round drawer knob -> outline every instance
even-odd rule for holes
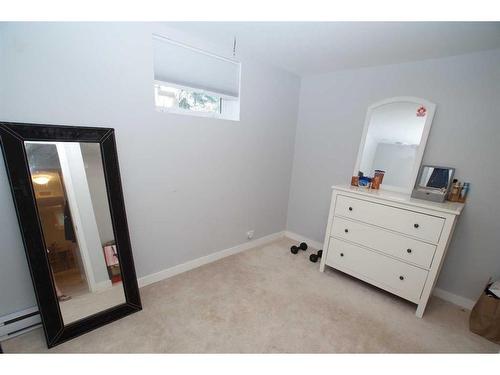
[[[407,253],[412,253],[412,249],[408,248],[407,251]]]
[[[419,228],[419,224],[417,223],[415,223],[414,226],[414,228]]]
[[[343,257],[344,255],[344,253],[340,253],[340,256]]]
[[[350,232],[349,231],[346,227],[345,232],[346,233]]]
[[[347,208],[350,210],[348,211],[353,211],[353,208],[351,207]]]
[[[399,276],[400,281],[401,280],[404,280],[404,276]]]

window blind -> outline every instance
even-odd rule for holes
[[[239,96],[240,63],[226,58],[217,56],[168,39],[160,36],[153,35],[154,61],[154,76],[155,80],[171,83],[192,88],[200,89],[221,95],[235,98]]]

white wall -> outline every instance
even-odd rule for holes
[[[323,242],[330,200],[331,184],[349,184],[356,159],[367,107],[376,101],[395,96],[415,96],[425,98],[438,105],[423,161],[425,163],[456,167],[456,178],[471,182],[471,191],[463,214],[459,222],[438,282],[440,288],[463,297],[476,299],[489,276],[500,277],[500,244],[498,232],[500,215],[500,177],[497,172],[500,159],[498,148],[500,144],[500,50],[419,62],[344,71],[305,78],[301,83],[300,105],[288,215],[288,229],[317,241]]]
[[[0,119],[6,121],[115,127],[118,153],[134,258],[139,277],[245,242],[247,230],[254,229],[256,238],[285,229],[294,144],[300,80],[292,74],[246,59],[242,61],[241,121],[237,122],[156,112],[154,108],[152,38],[153,31],[177,39],[186,37],[161,25],[136,23],[130,24],[0,24]],[[0,316],[34,304],[26,261],[3,163],[0,159]],[[192,45],[219,52],[207,44],[185,38]]]

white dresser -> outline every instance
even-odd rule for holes
[[[324,271],[325,266],[330,266],[417,304],[416,316],[422,317],[443,263],[445,255],[453,233],[456,221],[463,208],[463,204],[450,202],[438,203],[410,198],[408,195],[384,190],[376,190],[347,186],[334,186],[320,269]]]

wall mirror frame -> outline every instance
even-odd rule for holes
[[[411,194],[413,188],[417,177],[422,160],[432,123],[436,107],[435,104],[425,99],[409,96],[401,96],[388,98],[377,102],[368,107],[361,139],[356,162],[352,176],[357,176],[359,171],[361,171],[363,162],[363,155],[368,148],[367,143],[370,129],[373,129],[373,121],[374,115],[382,108],[388,108],[399,103],[413,105],[417,108],[424,107],[424,112],[420,140],[418,145],[414,145],[412,161],[405,172],[405,183],[390,185],[387,173],[380,188],[386,190],[398,192],[407,194]],[[400,128],[401,134],[405,134],[405,129]],[[390,136],[397,139],[394,131]],[[393,138],[392,143],[404,143],[402,142],[395,142]],[[412,116],[416,116],[415,111]],[[401,126],[406,126],[402,122]],[[375,167],[374,169],[384,169]]]
[[[54,346],[142,309],[128,229],[114,133],[114,129],[108,128],[65,126],[0,122],[0,142],[19,223],[22,237],[48,348]],[[64,321],[60,305],[60,296],[57,291],[46,245],[35,192],[26,146],[31,142],[53,142],[64,145],[71,143],[78,144],[91,144],[99,151],[102,162],[100,167],[104,174],[103,194],[108,203],[117,258],[119,263],[121,300],[116,304],[73,321]],[[103,258],[101,247],[101,260]]]

